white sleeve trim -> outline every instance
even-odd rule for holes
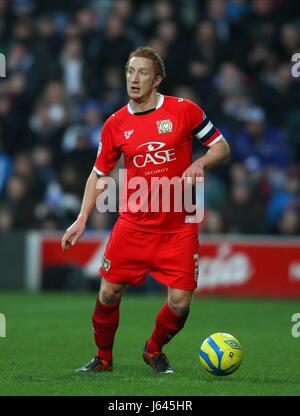
[[[102,172],[103,171],[98,170],[94,165],[93,170],[100,176],[107,176],[107,174]]]
[[[209,147],[210,147],[218,142],[224,138],[221,133],[217,138],[215,138],[212,142],[207,145]]]

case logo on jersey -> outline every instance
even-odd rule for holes
[[[134,165],[139,168],[145,167],[149,163],[153,163],[154,165],[158,165],[175,160],[176,160],[175,150],[174,148],[170,149],[160,150],[167,145],[161,142],[147,142],[137,147],[137,150],[145,147],[148,152],[144,154],[141,154],[134,156],[133,161]]]
[[[173,127],[172,123],[170,119],[166,119],[168,120],[161,120],[156,122],[157,124],[158,132],[159,134],[168,133],[172,132]]]
[[[125,131],[124,133],[125,139],[129,139],[129,138],[134,131],[135,130],[131,130],[129,131]]]

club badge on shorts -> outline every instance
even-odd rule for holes
[[[103,256],[101,267],[104,270],[102,271],[108,272],[110,268],[111,262],[110,260],[104,257]]]
[[[168,120],[162,120],[156,121],[157,125],[158,131],[159,134],[168,133],[172,132],[173,125],[170,119],[166,119]]]

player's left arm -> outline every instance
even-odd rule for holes
[[[209,148],[205,155],[202,156],[194,162],[184,171],[180,180],[184,180],[184,178],[191,177],[192,179],[192,184],[196,183],[197,178],[203,178],[205,169],[213,167],[217,165],[229,157],[230,153],[230,148],[225,138],[223,137]]]
[[[187,112],[187,128],[191,133],[191,135],[203,145],[208,148],[207,152],[188,167],[182,174],[181,181],[188,177],[192,178],[192,183],[194,184],[198,178],[203,178],[205,169],[210,168],[220,163],[230,155],[230,149],[228,143],[219,130],[214,126],[205,113],[197,104],[189,100],[183,100],[183,103]]]

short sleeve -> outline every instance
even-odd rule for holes
[[[111,124],[108,120],[104,125],[101,131],[101,135],[96,160],[93,168],[96,173],[101,176],[108,175],[113,169],[117,163],[121,155],[121,151],[115,144]]]
[[[192,136],[199,140],[204,146],[211,146],[216,143],[223,138],[221,133],[212,123],[208,118],[204,111],[196,104],[190,100],[186,100],[188,105],[189,123],[189,128],[191,132]]]

